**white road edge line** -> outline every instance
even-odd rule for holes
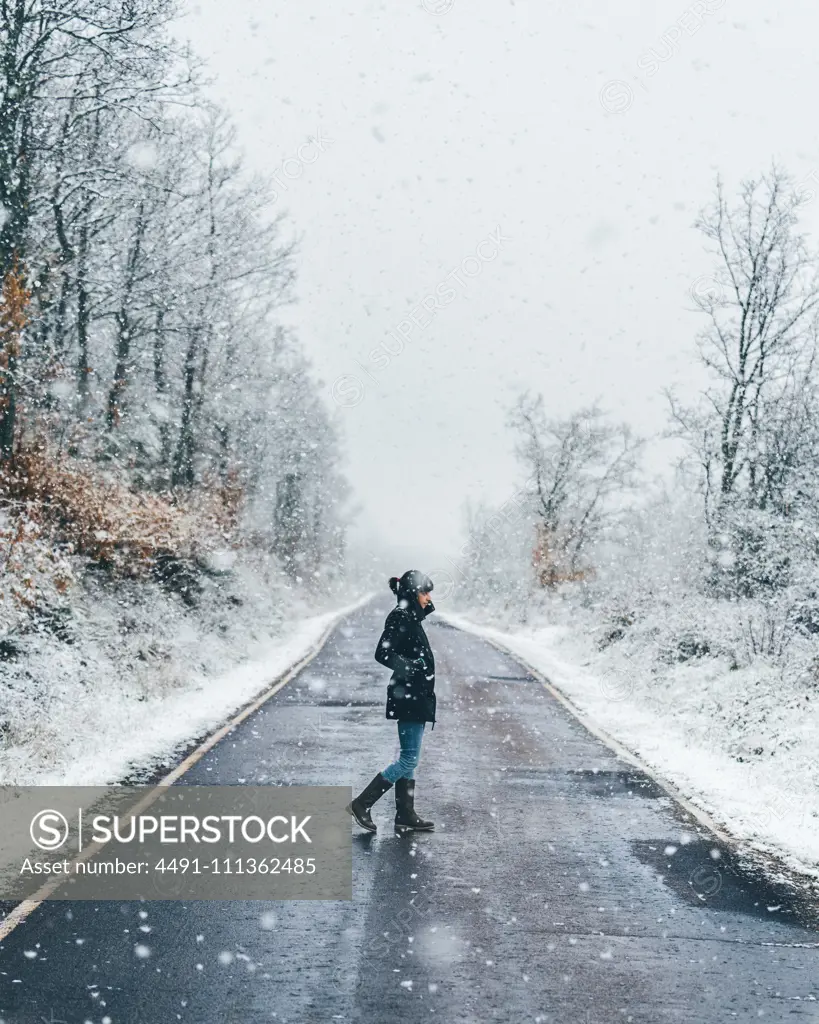
[[[660,775],[638,756],[605,731],[596,721],[583,711],[545,676],[522,656],[495,639],[485,635],[477,629],[471,630],[459,620],[451,622],[445,613],[439,616],[452,628],[456,628],[482,639],[526,668],[557,701],[590,733],[612,750],[619,757],[642,771],[658,784],[668,795],[717,838],[727,845],[735,847],[740,840],[724,831],[713,818],[683,795],[669,780]]]
[[[226,723],[209,736],[171,771],[155,784],[154,789],[124,813],[137,813],[155,801],[158,797],[162,788],[170,786],[182,776],[229,733],[261,707],[309,664],[321,651],[332,633],[343,619],[372,599],[375,594],[369,593],[357,602],[338,611],[308,652],[274,681],[265,691],[245,705]],[[65,880],[61,878],[45,883],[28,899],[16,905],[0,923],[0,943],[57,889]],[[96,844],[71,861],[83,860],[100,849],[106,844]]]

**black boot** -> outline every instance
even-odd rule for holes
[[[370,807],[394,785],[383,777],[382,773],[378,773],[362,792],[345,808],[353,816],[360,827],[371,832],[376,832],[377,828],[370,815]]]
[[[412,831],[434,831],[434,823],[419,817],[416,813],[414,807],[415,779],[400,778],[395,785],[396,812],[395,823],[395,831],[400,834]]]

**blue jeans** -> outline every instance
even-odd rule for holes
[[[425,727],[425,722],[398,721],[397,726],[400,745],[400,754],[398,759],[381,772],[382,776],[388,781],[394,784],[400,778],[414,779],[414,770],[419,761],[421,745]]]

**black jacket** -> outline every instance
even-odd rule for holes
[[[398,721],[435,722],[436,698],[434,690],[435,680],[434,657],[422,624],[423,619],[435,609],[431,602],[423,610],[414,598],[407,602],[401,601],[389,614],[375,653],[375,659],[393,671],[387,693],[386,717]]]

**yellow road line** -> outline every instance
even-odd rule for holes
[[[345,608],[325,629],[311,651],[298,662],[264,692],[245,706],[226,723],[204,741],[170,772],[155,784],[154,788],[124,814],[138,814],[159,797],[161,789],[172,785],[228,734],[269,700],[306,667],[319,653],[338,624],[353,609]],[[61,878],[49,881],[42,886],[28,899],[21,902],[0,922],[0,943],[56,890],[66,879]],[[85,860],[106,844],[94,844],[73,859],[72,863]]]

